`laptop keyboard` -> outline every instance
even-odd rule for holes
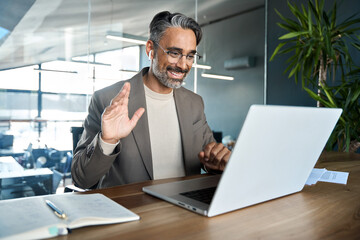
[[[211,187],[209,188],[208,188],[192,191],[180,193],[180,195],[182,195],[195,200],[208,204],[210,204],[216,189],[216,187]]]

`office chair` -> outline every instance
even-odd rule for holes
[[[213,135],[217,143],[221,143],[222,141],[222,135],[223,135],[221,131],[217,132],[218,131],[213,131]]]
[[[83,127],[71,127],[71,131],[73,140],[73,154],[74,152],[76,147],[79,140],[80,140],[82,133],[84,129]]]
[[[63,174],[55,169],[51,171],[53,172],[52,190],[52,193],[56,193],[57,188],[58,188],[60,183],[63,178]]]
[[[40,149],[33,149],[31,150],[31,154],[32,162],[34,163],[34,167],[37,168],[43,168],[47,167],[49,168],[53,167],[49,157],[49,150],[46,148],[42,148]]]
[[[69,178],[71,178],[71,165],[73,157],[72,153],[70,152],[66,152],[66,153],[62,159],[61,162],[59,169],[60,172],[62,173],[63,185],[65,188],[65,180]]]
[[[72,155],[70,151],[60,151],[53,149],[49,151],[49,157],[51,165],[51,170],[53,171],[54,175],[54,184],[58,186],[62,178],[63,182],[64,187],[65,185],[65,180],[69,178],[71,178],[71,169]]]

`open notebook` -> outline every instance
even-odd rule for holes
[[[37,239],[53,237],[60,235],[66,235],[69,229],[73,229],[86,226],[118,223],[139,220],[139,216],[115,202],[101,194],[68,194],[41,196],[0,201],[0,239]],[[62,219],[56,216],[46,203],[45,200],[49,200],[66,213],[68,219]]]

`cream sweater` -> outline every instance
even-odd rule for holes
[[[150,139],[152,156],[154,179],[158,179],[185,176],[185,170],[183,161],[182,150],[181,137],[179,125],[173,93],[173,91],[169,94],[160,94],[153,91],[144,85],[146,98],[147,109],[147,113],[149,124]]]

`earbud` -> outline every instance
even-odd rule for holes
[[[151,59],[152,61],[152,57],[151,53],[152,55],[152,50],[150,50],[149,53],[148,57],[150,61]]]

